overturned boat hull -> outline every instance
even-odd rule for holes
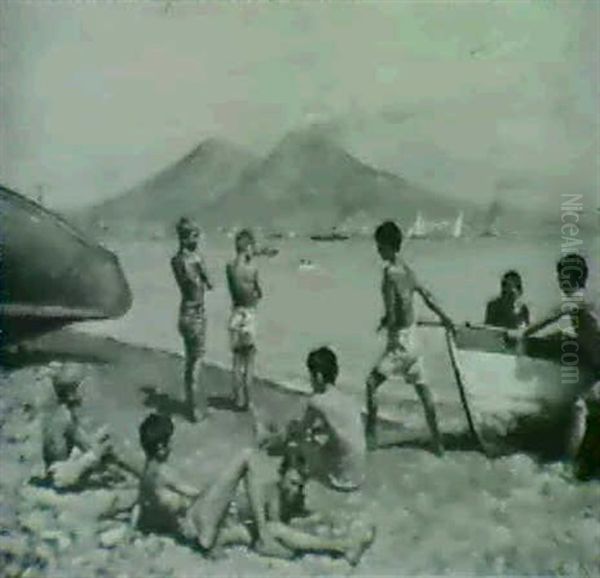
[[[0,187],[0,242],[1,256],[0,313],[1,345],[8,345],[56,329],[72,322],[120,317],[130,308],[132,300],[131,291],[116,256],[79,232],[64,219],[21,195],[4,187]]]

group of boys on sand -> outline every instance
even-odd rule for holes
[[[453,322],[400,256],[402,233],[396,224],[388,220],[375,229],[375,244],[384,264],[381,289],[385,311],[377,331],[386,330],[386,347],[366,379],[366,423],[363,431],[360,406],[335,385],[339,370],[336,353],[326,346],[310,351],[306,362],[313,390],[301,419],[292,421],[283,431],[273,431],[255,418],[256,449],[243,451],[204,491],[178,482],[166,467],[175,425],[170,417],[151,413],[139,427],[140,442],[146,458],[143,470],[134,472],[139,481],[137,526],[145,532],[166,533],[207,552],[226,544],[247,544],[264,554],[288,558],[304,552],[320,552],[344,557],[354,565],[375,537],[373,524],[341,524],[307,512],[303,490],[310,477],[337,491],[356,491],[364,484],[367,450],[377,447],[377,390],[388,378],[401,377],[414,387],[422,403],[436,454],[444,453],[435,407],[416,340],[415,293],[420,296],[449,332],[457,331]],[[569,253],[557,263],[558,282],[564,296],[563,302],[537,323],[529,324],[529,311],[523,301],[522,279],[515,270],[502,276],[500,295],[486,307],[486,323],[504,329],[508,340],[523,340],[565,316],[570,317],[581,359],[591,377],[587,387],[575,400],[569,443],[577,477],[588,478],[600,471],[600,328],[598,306],[585,290],[588,277],[588,265],[582,256]],[[110,442],[104,434],[93,441],[83,433],[76,412],[80,401],[78,380],[59,371],[53,382],[58,403],[44,420],[44,454],[48,475],[56,485],[68,486],[110,464],[128,467],[115,457]],[[205,386],[201,378],[206,332],[204,291],[213,287],[204,261],[198,249],[199,228],[187,218],[178,222],[180,249],[171,262],[181,293],[179,328],[185,344],[185,391],[190,420],[196,420],[194,393],[200,393],[198,408],[202,419],[208,414]],[[257,267],[253,261],[254,239],[250,230],[242,230],[235,238],[236,258],[226,265],[226,277],[233,306],[228,328],[234,361],[234,404],[238,410],[253,410],[250,397],[256,351],[256,305],[262,296]],[[269,469],[260,458],[266,448],[279,445],[283,454],[275,484],[265,488],[257,480],[256,471]],[[251,506],[248,520],[232,519],[231,506],[242,481]],[[71,468],[71,478],[64,473],[72,461],[80,465]],[[74,458],[74,447],[82,449]]]

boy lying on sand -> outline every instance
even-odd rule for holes
[[[64,365],[52,375],[52,384],[56,399],[46,410],[42,418],[42,448],[47,480],[52,482],[55,487],[75,489],[90,481],[94,475],[101,475],[107,465],[106,460],[113,454],[109,436],[101,430],[95,437],[89,436],[80,425],[79,410],[82,400],[80,388],[83,380],[83,375],[74,365]]]
[[[142,531],[169,535],[197,547],[207,553],[219,546],[238,544],[252,546],[257,552],[274,557],[289,558],[305,552],[311,552],[345,556],[351,564],[356,564],[364,550],[373,538],[372,530],[365,532],[364,528],[354,529],[343,536],[312,534],[301,527],[307,522],[296,523],[296,519],[309,519],[304,503],[304,487],[306,479],[302,457],[290,450],[286,453],[279,469],[277,482],[267,488],[263,498],[262,488],[257,481],[257,471],[261,466],[257,455],[251,450],[242,451],[211,485],[200,491],[176,480],[166,467],[174,426],[170,418],[151,413],[140,426],[140,442],[147,458],[139,488],[139,512],[138,527]],[[235,520],[229,514],[241,481],[245,486],[250,505],[250,520]]]
[[[563,295],[561,303],[557,305],[544,317],[524,330],[509,331],[509,337],[517,340],[526,338],[567,316],[576,335],[575,340],[564,340],[561,345],[562,361],[569,364],[572,357],[582,371],[586,372],[587,382],[583,392],[574,400],[573,417],[568,442],[568,451],[574,462],[575,474],[582,479],[590,478],[596,473],[600,473],[600,310],[599,303],[586,288],[589,271],[586,260],[580,255],[572,253],[562,257],[557,264],[556,270],[558,283]]]

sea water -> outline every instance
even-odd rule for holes
[[[278,241],[279,254],[271,258],[257,258],[264,295],[258,310],[259,327],[257,373],[299,388],[307,388],[305,361],[309,349],[327,344],[337,351],[341,368],[340,386],[361,396],[366,375],[384,344],[382,335],[377,335],[376,330],[382,311],[380,290],[381,264],[371,238],[357,238],[342,242],[318,242],[298,238]],[[561,253],[560,239],[477,238],[438,241],[426,240],[407,241],[404,250],[405,258],[448,313],[458,322],[483,322],[486,301],[498,293],[500,277],[507,269],[517,269],[523,278],[525,296],[534,319],[560,300],[555,278],[555,264]],[[84,324],[85,330],[108,335],[129,342],[180,352],[183,347],[177,329],[179,295],[170,267],[170,259],[176,248],[175,242],[142,240],[106,243],[119,257],[131,286],[134,298],[131,310],[122,319]],[[225,262],[233,256],[233,242],[224,235],[215,234],[204,239],[203,250],[215,287],[206,297],[207,319],[207,360],[230,364],[227,329],[230,305],[225,279]],[[428,340],[426,334],[422,339],[427,372],[439,398],[456,397],[443,339]],[[587,255],[594,255],[600,244],[597,238],[584,244]],[[419,316],[434,319],[417,296]],[[303,259],[312,262],[313,267],[300,266]],[[597,286],[597,270],[593,282]]]

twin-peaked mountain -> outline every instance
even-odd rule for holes
[[[276,228],[292,228],[300,231],[328,228],[360,216],[361,221],[393,218],[406,225],[413,220],[417,211],[425,211],[428,215],[449,217],[456,213],[457,205],[409,182],[400,176],[373,168],[350,154],[335,142],[311,130],[291,132],[264,158],[258,158],[241,148],[225,141],[213,139],[203,142],[183,158],[128,192],[93,207],[86,216],[94,221],[108,224],[118,222],[171,225],[181,215],[189,215],[208,228],[226,227],[244,224]]]

